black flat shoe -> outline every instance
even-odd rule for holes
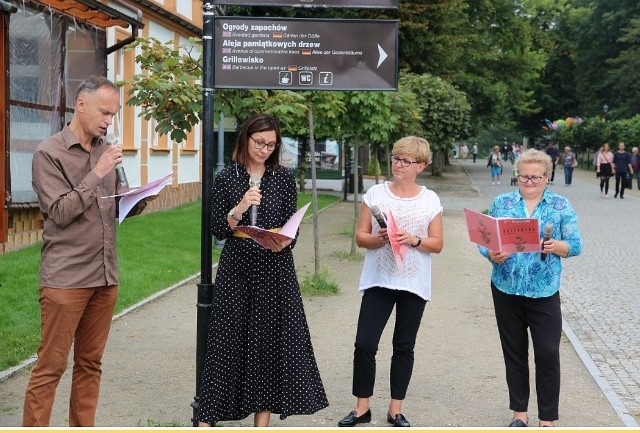
[[[516,418],[512,420],[508,427],[527,427],[527,423],[525,423],[522,419]]]
[[[404,415],[399,413],[397,413],[394,419],[388,412],[387,417],[387,419],[388,423],[393,424],[394,427],[410,427],[410,424]]]
[[[338,422],[338,427],[352,427],[360,423],[369,423],[371,420],[371,410],[369,410],[358,418],[356,410],[350,412],[350,413]]]

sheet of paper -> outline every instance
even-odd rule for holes
[[[387,231],[393,254],[395,258],[398,269],[401,273],[403,270],[404,260],[409,251],[409,247],[404,244],[400,244],[397,240],[397,235],[400,230],[390,209],[387,213]]]
[[[290,219],[286,222],[278,233],[255,226],[236,226],[235,230],[242,232],[250,236],[255,241],[267,249],[268,247],[270,239],[284,240],[289,239],[294,239],[298,230],[305,213],[311,203],[308,203],[292,215]]]
[[[536,218],[495,218],[467,208],[463,208],[465,215],[469,237],[471,241],[477,244],[488,248],[493,251],[500,251],[509,253],[518,252],[540,252],[540,246],[539,223]]]
[[[134,206],[141,200],[150,196],[158,195],[162,189],[172,181],[173,172],[170,172],[158,179],[149,183],[142,187],[125,192],[125,193],[113,196],[114,197],[120,197],[119,206],[119,224],[123,221]]]

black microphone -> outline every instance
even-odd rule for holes
[[[251,204],[250,217],[250,224],[251,226],[255,226],[257,220],[258,212],[258,205],[253,204],[252,206]],[[261,179],[259,175],[251,175],[249,182],[250,189],[251,187],[255,187],[259,188],[261,183]]]
[[[550,240],[553,233],[553,226],[551,223],[547,223],[544,227],[543,239],[543,243]],[[544,261],[545,259],[546,261],[547,254],[545,253],[541,253],[540,255],[540,259]]]
[[[370,208],[372,215],[376,220],[381,228],[387,228],[387,225],[383,214],[377,205],[372,205]]]
[[[117,179],[120,185],[120,186],[124,187],[128,186],[127,178],[123,167],[121,162],[118,162],[115,166],[116,173]],[[110,146],[118,144],[118,138],[112,132],[105,137],[106,145]]]

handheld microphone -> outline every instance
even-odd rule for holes
[[[377,205],[372,205],[370,208],[372,215],[376,220],[381,228],[387,228],[387,225],[383,214]]]
[[[117,179],[121,187],[126,187],[128,184],[127,178],[123,167],[121,162],[118,162],[115,166],[116,173]],[[110,146],[118,144],[118,138],[112,132],[105,137],[106,145]]]
[[[546,223],[543,230],[544,231],[543,236],[543,243],[550,240],[553,233],[553,225],[550,223]],[[545,253],[541,253],[540,255],[540,259],[544,261],[545,259],[546,261],[547,254]]]
[[[251,204],[250,217],[250,224],[251,226],[255,226],[257,220],[258,212],[258,206],[254,204],[252,206]],[[259,175],[251,175],[249,182],[250,189],[251,187],[255,187],[259,188],[261,183],[261,179]]]

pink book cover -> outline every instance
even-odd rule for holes
[[[311,203],[308,203],[293,214],[291,218],[286,222],[278,233],[273,232],[269,230],[254,226],[236,226],[235,230],[240,231],[250,236],[255,241],[264,247],[268,249],[268,239],[274,239],[283,240],[295,238],[297,232],[303,217],[306,211]]]
[[[521,252],[538,252],[541,250],[538,220],[534,218],[495,218],[472,210],[464,207],[465,216],[470,240],[477,244],[488,248],[493,251],[499,251],[508,253]]]
[[[394,217],[390,210],[388,212],[387,224],[388,223],[387,231],[393,254],[399,271],[402,272],[403,270],[404,260],[409,251],[409,246],[399,243],[397,239],[397,235],[400,230]]]

